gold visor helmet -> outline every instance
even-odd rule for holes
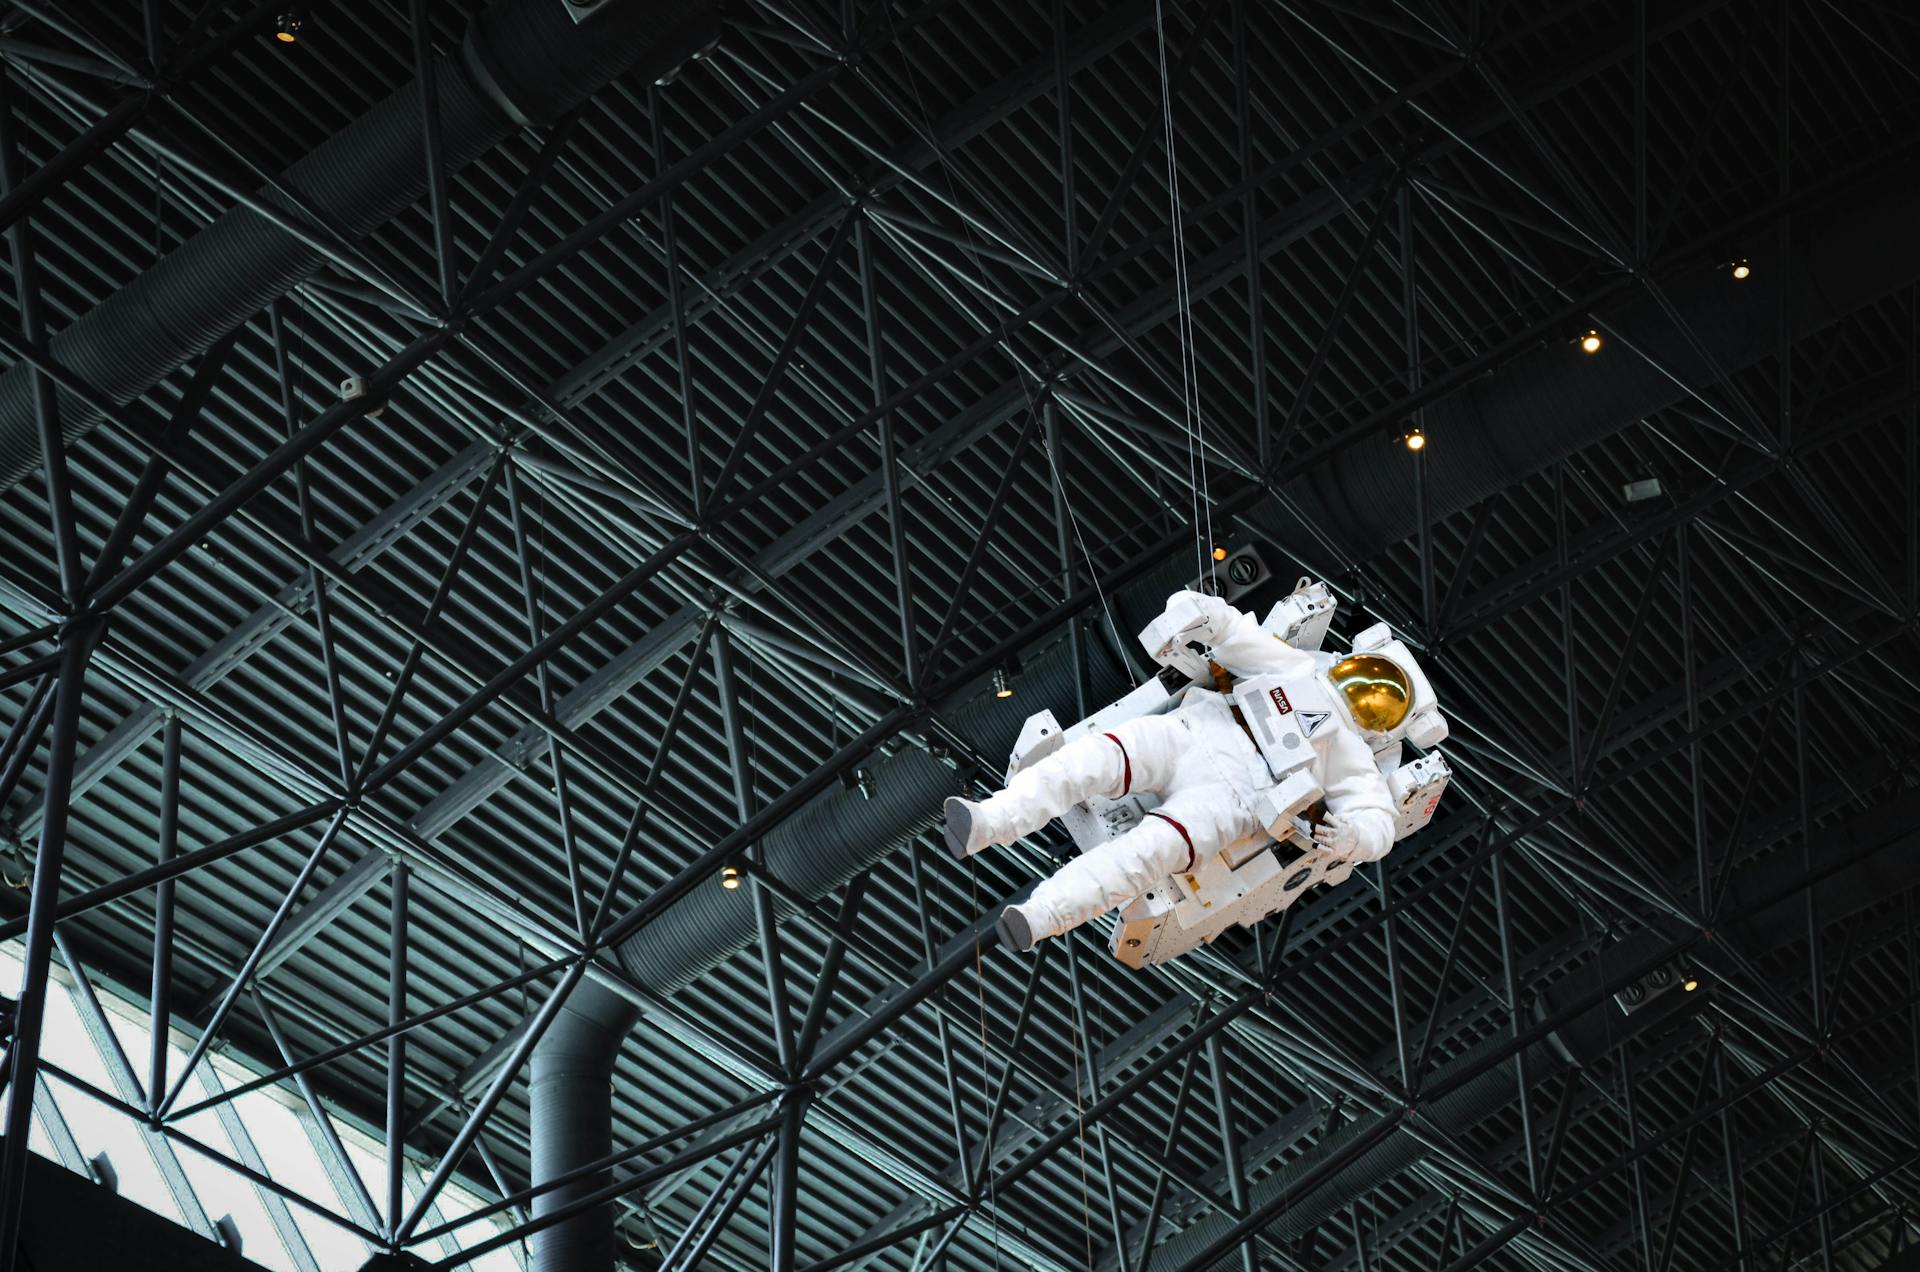
[[[1411,682],[1405,671],[1392,660],[1378,654],[1353,654],[1339,661],[1328,672],[1329,679],[1344,698],[1355,722],[1362,730],[1377,733],[1391,732],[1404,721],[1411,707],[1414,694]]]

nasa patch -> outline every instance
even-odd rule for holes
[[[1289,700],[1282,688],[1276,686],[1269,690],[1269,696],[1279,714],[1290,714],[1293,709]]]

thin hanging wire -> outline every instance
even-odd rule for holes
[[[1204,424],[1200,405],[1197,361],[1193,336],[1191,295],[1184,242],[1184,223],[1179,189],[1177,152],[1162,0],[1155,0],[1155,22],[1167,171],[1167,185],[1174,260],[1176,316],[1180,350],[1183,413],[1186,421],[1198,574],[1201,579],[1214,578],[1214,590],[1218,585],[1212,554],[1211,498],[1204,455]]]
[[[984,1149],[981,1162],[987,1188],[992,1239],[992,1255],[996,1272],[1000,1269],[1000,1219],[992,1140],[992,1102],[987,1079],[988,1029],[983,958],[983,933],[976,927],[974,942],[977,999],[980,1033],[980,1062],[977,1067],[983,1116],[988,1119],[981,1131]],[[977,859],[968,858],[971,891],[970,912],[977,916],[980,912]],[[1005,1063],[1008,1069],[1013,1065],[1013,1056],[1009,1054]]]

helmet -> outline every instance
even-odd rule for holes
[[[1414,690],[1408,674],[1393,660],[1378,654],[1353,654],[1335,663],[1327,673],[1331,682],[1344,698],[1355,723],[1365,732],[1389,733],[1404,721],[1412,704]]]

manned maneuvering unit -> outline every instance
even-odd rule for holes
[[[1189,591],[1176,593],[1139,639],[1163,672],[1088,718],[1063,727],[1050,709],[1028,717],[1010,757],[1005,789],[981,802],[947,801],[947,843],[958,857],[1035,832],[1055,816],[1063,821],[1081,853],[999,919],[1001,940],[1018,951],[1117,908],[1110,948],[1121,962],[1137,968],[1166,961],[1286,909],[1315,886],[1344,883],[1357,863],[1379,859],[1398,841],[1428,825],[1451,772],[1436,747],[1449,733],[1431,684],[1404,643],[1383,623],[1362,630],[1345,653],[1322,650],[1337,603],[1324,584],[1304,579],[1259,622],[1215,596]]]

